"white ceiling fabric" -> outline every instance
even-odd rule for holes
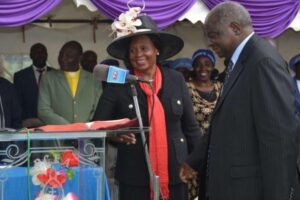
[[[204,3],[200,0],[198,0],[191,8],[187,13],[178,19],[178,21],[188,20],[189,21],[194,24],[198,22],[204,23],[205,18],[209,12],[209,10]],[[101,15],[97,9],[90,0],[73,0],[73,1],[77,8],[81,6],[85,6],[89,11],[97,13]],[[293,21],[290,25],[289,28],[291,28],[296,31],[300,31],[300,10],[297,15]],[[72,27],[75,25],[70,25],[68,26],[64,25],[64,28],[69,28],[70,26]],[[43,24],[39,26],[43,26],[47,27],[47,25]],[[82,9],[80,11],[79,13],[82,13]],[[85,13],[87,11],[86,9]]]
[[[97,7],[95,7],[93,3],[89,0],[73,0],[76,6],[78,7],[82,5],[87,7],[90,11],[94,12],[98,10]]]
[[[180,18],[179,17],[179,21],[185,20],[185,19],[190,21],[190,22],[194,24],[200,21],[200,22],[204,23],[205,18],[209,11],[209,10],[207,7],[202,1],[198,0],[193,6],[185,15]],[[290,25],[289,28],[291,28],[296,31],[300,31],[300,10],[297,15]]]

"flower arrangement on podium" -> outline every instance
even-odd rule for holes
[[[64,195],[63,185],[68,181],[72,181],[75,174],[71,167],[75,167],[78,166],[78,157],[72,150],[67,150],[61,153],[59,152],[51,152],[53,158],[50,158],[48,154],[44,156],[43,160],[39,159],[34,160],[34,166],[30,170],[30,174],[32,177],[32,184],[41,186],[41,191],[36,195],[35,200],[78,200],[77,196],[72,192],[70,192],[66,195]]]

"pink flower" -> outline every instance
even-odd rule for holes
[[[61,200],[78,200],[77,196],[72,192],[70,192]]]

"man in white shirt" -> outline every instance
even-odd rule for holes
[[[40,43],[37,43],[31,46],[30,53],[30,57],[32,60],[32,65],[15,73],[14,78],[14,84],[17,91],[22,110],[22,125],[25,127],[34,127],[39,126],[43,124],[37,117],[37,105],[39,85],[40,81],[48,70],[52,70],[53,68],[48,67],[46,63],[48,56],[46,46]]]

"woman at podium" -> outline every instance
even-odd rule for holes
[[[181,165],[199,140],[201,135],[201,131],[195,119],[190,96],[182,75],[174,70],[166,68],[160,66],[160,62],[177,54],[183,47],[183,40],[177,36],[164,32],[158,30],[156,25],[150,17],[146,15],[138,16],[140,8],[131,8],[129,12],[123,13],[126,17],[133,16],[130,24],[124,25],[120,16],[119,21],[115,21],[112,27],[116,27],[117,36],[107,48],[108,53],[115,58],[122,59],[127,66],[131,74],[137,77],[145,82],[131,83],[135,85],[141,113],[143,124],[151,129],[146,135],[146,138],[149,149],[150,164],[155,175],[159,176],[160,194],[160,199],[171,200],[187,200],[187,186],[179,178],[179,170]],[[140,134],[128,134],[113,138],[113,142],[117,145],[118,150],[116,170],[116,176],[119,182],[119,188],[120,200],[148,200],[153,199],[153,195],[148,172],[143,143]],[[108,120],[126,118],[132,119],[137,117],[131,90],[130,83],[124,84],[108,84],[103,93],[100,99],[94,116],[94,120]],[[152,81],[152,88],[146,82]],[[137,18],[131,13],[136,12]],[[117,27],[122,26],[122,29]]]

